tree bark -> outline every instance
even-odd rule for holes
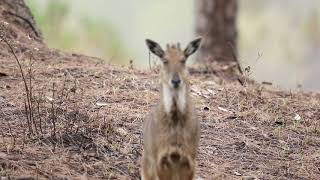
[[[212,63],[213,61],[224,62],[228,62],[237,61],[236,57],[237,55],[237,31],[236,26],[237,8],[237,0],[196,0],[196,31],[197,35],[202,36],[203,40],[202,46],[198,55],[198,62],[203,63]]]
[[[29,35],[32,36],[36,37],[38,39],[42,40],[42,34],[40,30],[37,26],[32,14],[30,10],[25,3],[24,0],[0,0],[0,6],[2,15],[6,18],[5,21],[8,21],[15,24],[25,30],[26,30]]]

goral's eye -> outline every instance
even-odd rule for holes
[[[163,64],[166,65],[168,64],[168,61],[167,60],[163,60]]]
[[[186,62],[185,58],[184,60],[181,60],[182,65],[183,64],[187,63]]]

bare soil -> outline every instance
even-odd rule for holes
[[[159,98],[159,88],[156,68],[149,70],[139,70],[130,65],[123,67],[111,65],[97,58],[51,49],[12,23],[5,23],[2,34],[12,45],[22,65],[32,99],[32,113],[31,130],[28,124],[26,109],[26,92],[17,63],[7,44],[1,41],[0,58],[0,179],[98,179],[139,179],[139,160],[142,151],[141,126],[146,114]],[[320,179],[320,93],[293,91],[289,92],[280,90],[270,86],[254,83],[243,86],[236,82],[226,82],[209,73],[191,73],[191,93],[195,101],[201,127],[201,137],[198,157],[197,177],[208,179]],[[30,77],[29,71],[30,67],[32,72]]]

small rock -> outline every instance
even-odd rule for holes
[[[199,177],[198,177],[194,180],[205,180],[203,178]]]
[[[295,114],[294,120],[299,121],[302,119],[300,115],[299,114]]]
[[[219,106],[218,109],[224,112],[230,112],[230,111],[224,108]]]
[[[116,131],[118,133],[123,136],[125,136],[129,133],[128,132],[126,129],[119,127],[121,128],[117,128]]]
[[[46,99],[50,101],[51,103],[54,99],[48,96],[46,96]]]
[[[96,102],[96,105],[99,106],[107,106],[109,104],[105,102]]]
[[[246,176],[242,177],[242,180],[260,180],[258,178],[251,176]]]

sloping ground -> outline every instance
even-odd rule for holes
[[[16,62],[5,43],[1,40],[0,62],[0,177],[51,179],[139,179],[139,158],[141,154],[141,125],[146,114],[159,98],[159,90],[157,76],[154,70],[142,71],[127,67],[118,67],[103,63],[100,59],[53,50],[27,36],[24,32],[9,23],[2,30],[2,34],[9,40],[21,62],[28,83],[29,59],[32,59],[32,76],[31,81],[33,121],[29,129],[25,108],[26,91]],[[206,179],[218,178],[223,179],[251,179],[255,177],[261,179],[320,179],[320,95],[315,93],[293,92],[284,92],[273,88],[255,84],[247,87],[232,83],[218,84],[211,74],[190,76],[191,77],[191,92],[196,104],[201,124],[201,141],[198,158],[197,176]]]

